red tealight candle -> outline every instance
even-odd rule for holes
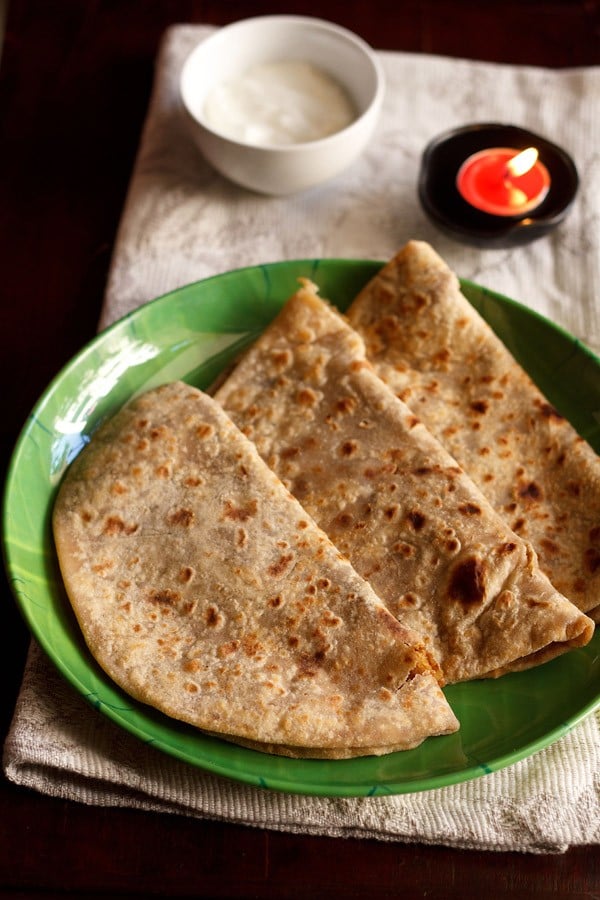
[[[529,213],[542,203],[549,189],[551,180],[548,170],[538,158],[538,151],[532,147],[520,152],[513,149],[500,147],[484,149],[470,156],[462,165],[457,174],[456,182],[458,191],[466,201],[476,208],[492,215],[513,217]]]

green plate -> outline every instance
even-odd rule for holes
[[[244,749],[205,735],[132,700],[103,674],[88,652],[67,601],[57,567],[50,526],[51,509],[61,475],[101,422],[137,393],[170,380],[183,379],[201,388],[207,387],[235,354],[259,334],[297,286],[298,276],[307,276],[320,284],[321,294],[344,309],[362,286],[378,271],[381,262],[352,260],[309,260],[269,264],[235,271],[181,288],[140,308],[97,337],[66,366],[41,397],[19,438],[9,470],[4,499],[4,548],[6,564],[16,600],[35,638],[65,677],[96,708],[143,741],[202,769],[265,788],[325,796],[367,796],[422,791],[464,781],[499,769],[533,753],[560,737],[600,704],[600,633],[586,648],[575,650],[537,669],[492,680],[449,686],[445,692],[462,725],[457,734],[430,739],[412,751],[345,761],[290,760]],[[463,290],[549,397],[596,450],[600,450],[600,361],[568,334],[521,305],[471,283],[463,282]]]

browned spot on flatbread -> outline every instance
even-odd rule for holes
[[[348,414],[353,412],[357,405],[357,399],[351,396],[344,396],[346,397],[339,398],[336,403],[335,406],[336,411],[342,414]]]
[[[479,414],[483,414],[487,412],[488,406],[487,402],[483,400],[473,401],[470,405],[471,410]]]
[[[419,476],[427,475],[432,473],[433,471],[432,467],[424,465],[418,467],[414,469],[414,473]]]
[[[185,527],[185,528],[189,527],[193,524],[195,517],[193,510],[185,508],[180,508],[171,513],[168,517],[169,524]]]
[[[385,336],[387,333],[392,334],[400,329],[400,323],[397,315],[389,314],[381,317],[374,329],[375,333],[381,336]]]
[[[249,657],[254,657],[263,649],[260,642],[255,634],[249,634],[244,636],[241,642],[241,646],[244,653]]]
[[[205,620],[208,627],[215,628],[219,626],[224,623],[224,618],[216,606],[210,605],[206,611]]]
[[[298,660],[296,676],[295,677],[299,679],[314,677],[317,673],[316,660],[311,657],[307,654],[300,654]]]
[[[184,662],[183,666],[183,670],[191,674],[198,672],[202,667],[200,662],[196,659],[191,659]]]
[[[451,356],[450,352],[447,348],[443,348],[434,354],[432,358],[434,362],[438,364],[442,364],[446,363],[450,360]]]
[[[476,504],[471,502],[467,502],[458,507],[458,511],[465,515],[472,516],[477,515],[481,515],[482,509]]]
[[[418,511],[413,510],[407,513],[407,518],[415,531],[420,531],[424,526],[426,521],[426,517]]]
[[[552,419],[559,421],[564,420],[564,416],[562,416],[550,403],[544,402],[540,404],[540,410],[542,414],[545,418]]]
[[[148,592],[147,599],[152,603],[161,606],[172,606],[182,599],[180,593],[169,588],[165,588],[163,589],[155,589]]]
[[[255,516],[258,510],[258,501],[254,499],[249,501],[244,506],[235,506],[231,500],[226,500],[224,504],[224,517],[236,521],[246,521]]]
[[[519,490],[519,496],[534,501],[540,500],[543,496],[541,488],[533,480],[527,484],[522,486]]]
[[[183,566],[179,573],[179,581],[182,583],[187,583],[191,582],[193,578],[195,573],[193,568],[189,566]]]
[[[317,403],[318,397],[315,391],[310,388],[304,388],[299,390],[296,396],[296,399],[299,405],[304,406],[313,406]]]
[[[288,348],[283,350],[276,350],[271,353],[271,359],[275,366],[279,368],[287,367],[293,360],[293,354]]]
[[[358,442],[355,440],[348,440],[343,443],[340,448],[340,455],[348,457],[355,455],[358,450]]]
[[[352,526],[354,519],[350,513],[346,512],[341,512],[334,520],[335,524],[339,526],[344,528],[348,528]]]
[[[286,554],[282,554],[276,562],[270,565],[267,569],[267,574],[273,577],[277,577],[284,574],[285,572],[290,566],[294,558],[293,552]]]
[[[126,524],[120,516],[109,516],[106,520],[103,530],[104,535],[112,535],[123,534],[130,535],[136,532],[139,526],[136,523]]]
[[[222,659],[233,654],[239,649],[240,645],[240,640],[235,639],[220,645],[217,650],[217,656]]]
[[[473,604],[481,602],[485,596],[485,562],[473,557],[460,561],[453,570],[450,580],[448,591],[450,599],[465,604]]]
[[[416,554],[416,549],[412,545],[402,541],[398,541],[392,545],[391,550],[396,553],[408,559]]]

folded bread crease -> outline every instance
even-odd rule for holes
[[[179,381],[142,394],[102,425],[65,474],[54,507],[53,530],[66,591],[91,652],[110,677],[129,694],[172,717],[228,739],[285,755],[345,757],[413,748],[429,736],[454,732],[459,725],[440,688],[441,673],[418,636],[400,624],[259,456],[255,448],[211,397]]]
[[[540,663],[591,639],[594,623],[557,591],[541,571],[531,546],[512,531],[454,459],[406,404],[379,378],[366,358],[363,340],[339,313],[317,295],[314,285],[306,281],[214,394],[217,400],[247,437],[253,441],[262,457],[375,591],[397,620],[420,634],[450,683],[494,676]]]

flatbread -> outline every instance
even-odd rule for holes
[[[461,293],[457,277],[427,243],[414,241],[407,244],[360,293],[348,311],[349,321],[365,340],[367,354],[377,373],[431,430],[463,467],[509,526],[535,548],[541,567],[558,590],[597,621],[600,616],[600,459],[543,395],[492,330]]]
[[[317,296],[314,285],[306,282],[241,360],[215,396],[243,432],[256,444],[259,453],[363,577],[367,580],[399,621],[421,634],[449,682],[495,676],[539,663],[591,639],[594,624],[558,592],[542,574],[530,546],[512,532],[454,460],[403,402],[382,382],[366,359],[362,340],[335,310]]]
[[[270,470],[214,400],[189,385],[174,383],[146,393],[130,403],[99,429],[64,477],[54,508],[53,526],[59,561],[67,592],[91,653],[111,678],[133,697],[199,729],[289,755],[356,756],[414,747],[431,735],[454,732],[458,724],[438,683],[439,673],[419,639],[398,622]]]

